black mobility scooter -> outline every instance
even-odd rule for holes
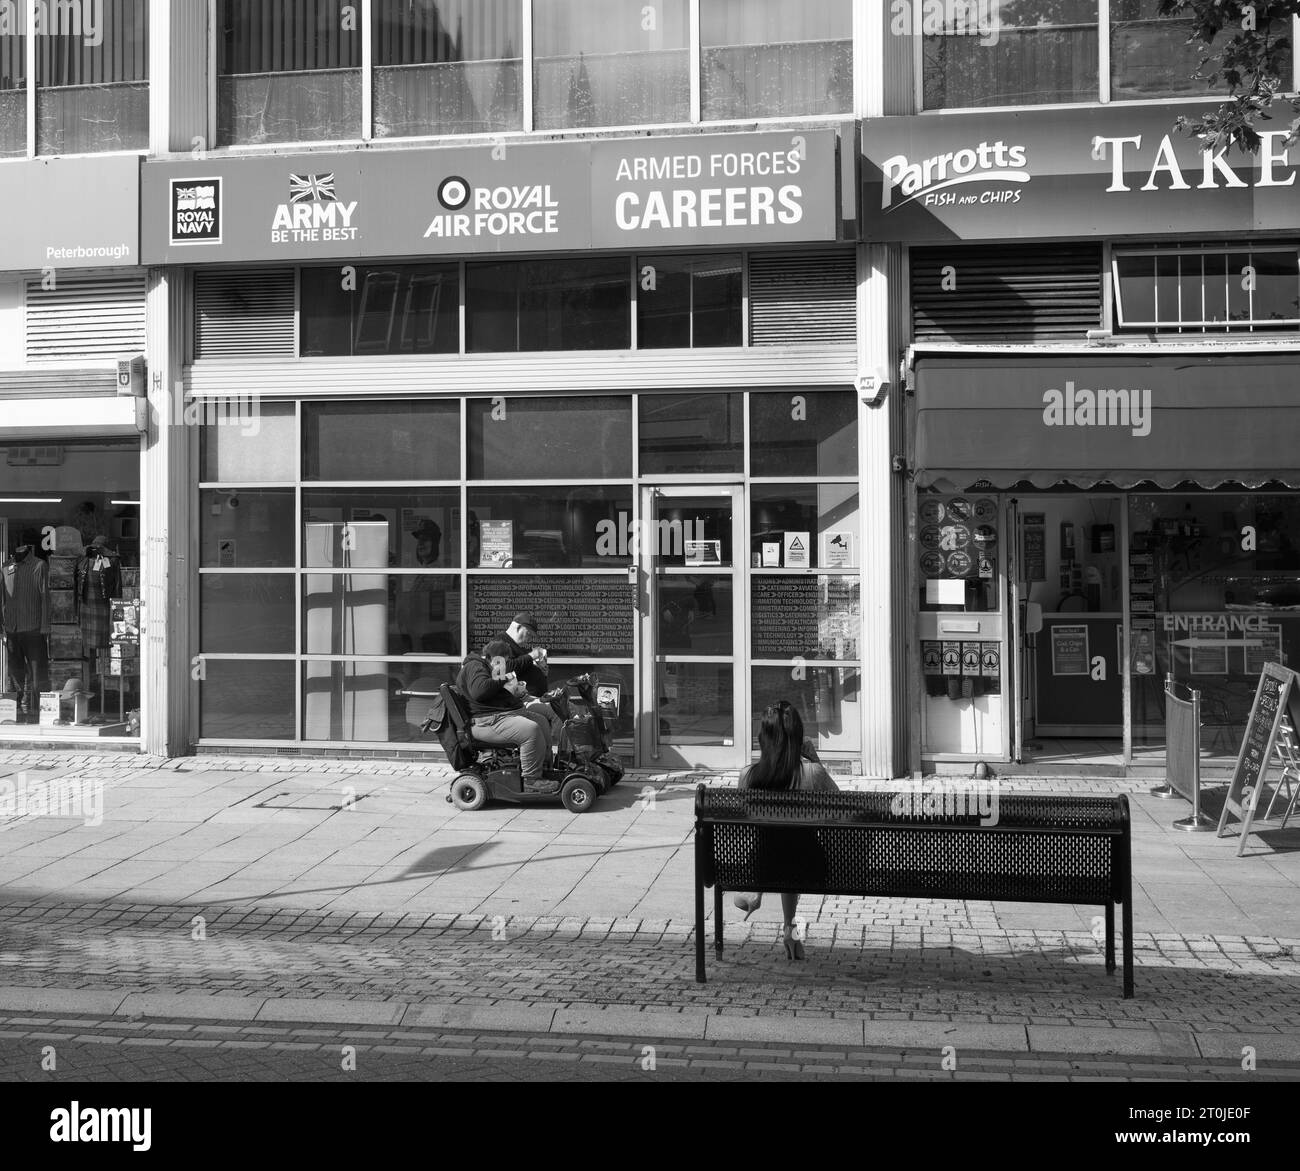
[[[456,773],[447,800],[463,811],[479,810],[491,799],[523,804],[553,804],[558,801],[573,813],[585,812],[624,775],[624,767],[612,750],[606,717],[618,711],[620,684],[600,681],[588,674],[568,680],[566,686],[550,691],[543,697],[564,721],[555,757],[538,782],[524,785],[518,749],[481,744],[474,739],[468,700],[455,684],[442,683],[422,731],[437,734]],[[574,688],[585,711],[576,711],[566,691]],[[398,693],[415,699],[426,693],[411,690]]]

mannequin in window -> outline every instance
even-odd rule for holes
[[[39,536],[35,529],[26,528],[14,553],[0,568],[0,615],[8,652],[10,683],[19,695],[19,703],[29,715],[38,711],[40,692],[49,690],[49,662],[47,638],[50,632],[48,565],[37,553]]]
[[[90,661],[96,653],[103,654],[111,641],[110,599],[120,596],[120,562],[107,537],[98,534],[85,550],[84,555],[78,559],[75,570],[75,589],[78,619],[81,629],[83,658]]]

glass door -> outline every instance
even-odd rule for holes
[[[739,768],[749,760],[747,673],[744,669],[746,594],[742,490],[740,486],[651,486],[642,489],[639,561],[648,590],[642,632],[643,746],[643,766],[672,768],[695,767],[723,770]]]

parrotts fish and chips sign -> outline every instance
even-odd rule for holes
[[[556,251],[836,241],[841,235],[837,132],[832,129],[750,135],[695,135],[406,150],[336,152],[327,155],[234,156],[203,161],[145,161],[142,170],[146,262],[156,264]]]
[[[1092,107],[1069,109],[883,118],[863,123],[863,236],[867,240],[918,243],[960,240],[1140,235],[1173,232],[1188,236],[1224,231],[1300,229],[1300,149],[1285,145],[1287,130],[1261,125],[1262,147],[1256,156],[1202,149],[1200,141],[1174,129],[1176,116],[1201,114],[1209,99],[1186,105]]]

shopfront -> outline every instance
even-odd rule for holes
[[[397,693],[435,688],[524,609],[535,614],[556,680],[592,670],[621,686],[616,748],[642,766],[735,768],[749,759],[763,707],[781,697],[795,701],[823,754],[849,762],[863,753],[862,650],[861,398],[857,390],[857,256],[840,216],[854,220],[852,188],[840,191],[836,132],[823,131],[510,145],[510,187],[488,149],[334,154],[330,171],[314,156],[145,165],[145,204],[155,260],[187,270],[186,409],[203,423],[196,509],[195,738],[201,748],[441,752],[419,729],[429,704]]]
[[[0,244],[10,271],[0,275],[0,625],[0,743],[138,742],[145,699],[140,654],[143,448],[136,402],[144,392],[145,278],[139,268],[139,159],[135,156],[7,162],[0,171]],[[84,215],[84,192],[95,191],[96,215]]]
[[[1164,683],[1167,675],[1202,693],[1203,746],[1211,757],[1234,758],[1260,669],[1265,661],[1295,663],[1300,649],[1300,552],[1296,550],[1300,477],[1292,439],[1300,422],[1300,362],[1287,353],[1097,353],[960,356],[918,353],[915,362],[916,507],[910,534],[916,573],[917,636],[921,667],[921,756],[928,760],[1030,761],[1074,747],[1080,757],[1108,753],[1126,765],[1160,761],[1165,747]]]
[[[432,401],[310,401],[264,404],[256,430],[217,423],[205,429],[200,508],[201,744],[420,746],[426,704],[396,694],[454,679],[464,655],[506,628],[515,612],[533,611],[557,679],[593,670],[621,686],[622,707],[614,728],[620,751],[651,764],[732,767],[747,753],[761,708],[779,696],[799,703],[823,752],[849,757],[860,748],[860,584],[855,395],[851,390],[794,387],[754,392],[449,398]]]

